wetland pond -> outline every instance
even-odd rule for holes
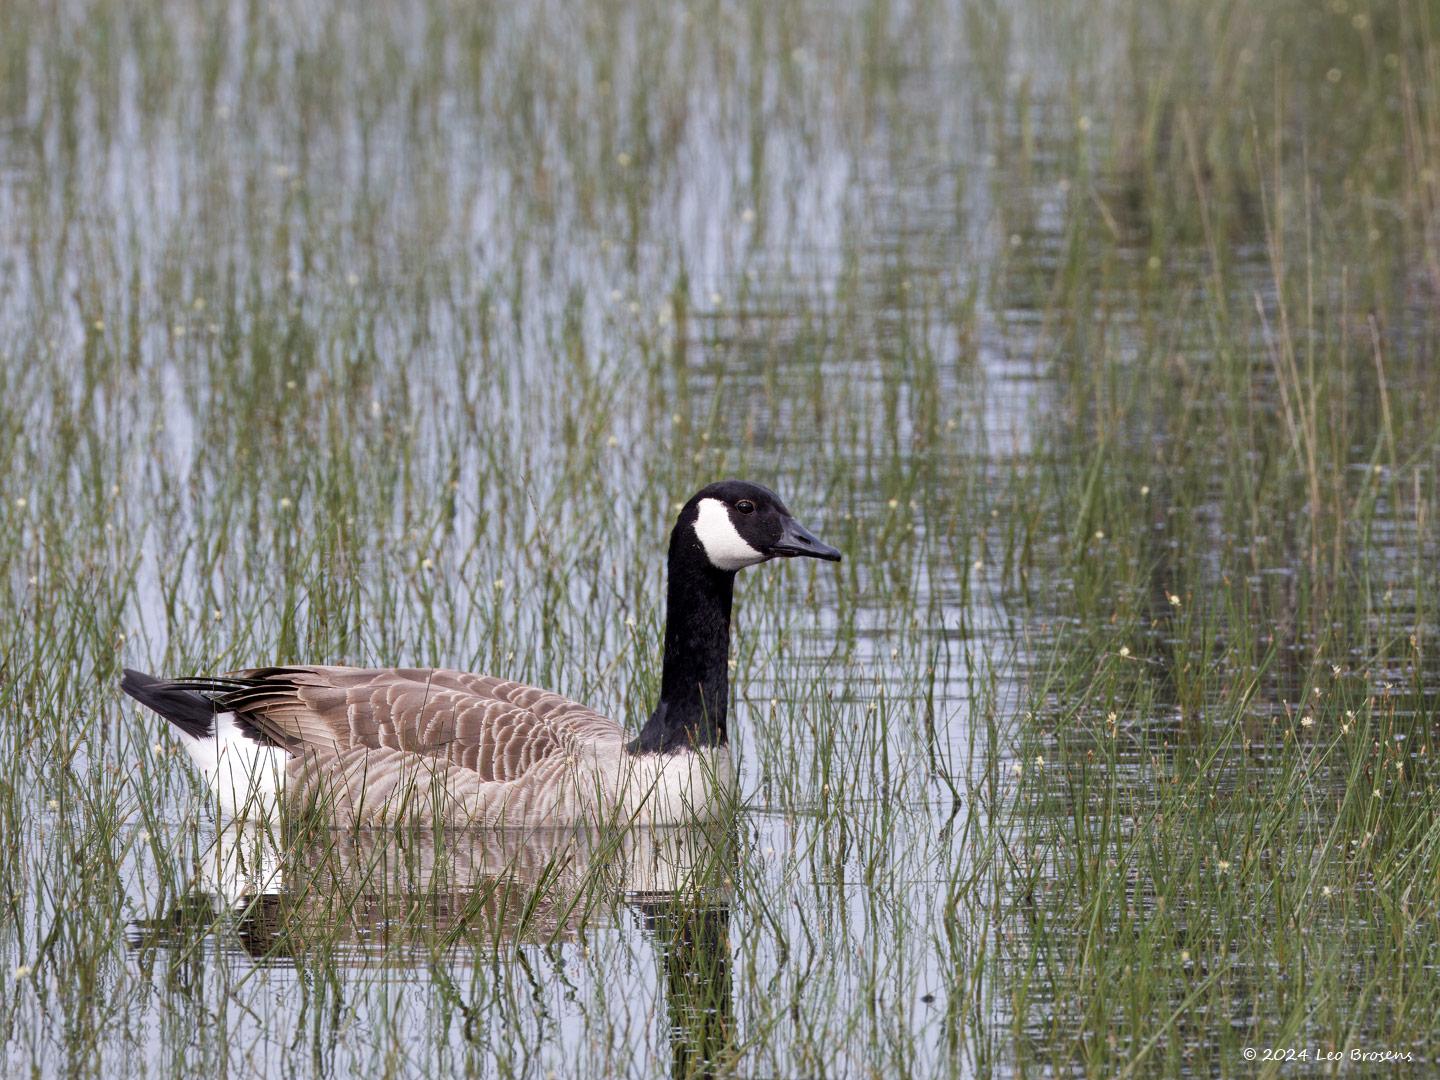
[[[1440,1062],[1440,805],[1435,772],[1440,246],[1440,7],[1433,0],[786,3],[145,2],[6,0],[0,15],[0,747],[0,1028],[6,1076],[843,1076],[1216,1075],[1423,1072]],[[405,832],[276,838],[218,822],[174,737],[117,691],[122,665],[177,675],[296,661],[458,667],[554,688],[638,729],[659,685],[665,539],[679,501],[727,475],[768,483],[846,560],[751,572],[737,587],[730,727],[742,801],[728,829],[611,836]]]

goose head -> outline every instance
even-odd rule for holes
[[[711,568],[728,573],[777,558],[809,557],[829,561],[841,561],[841,552],[817,538],[794,518],[778,495],[762,485],[741,480],[728,480],[708,485],[693,496],[681,511],[671,544],[700,556]]]
[[[703,487],[681,508],[669,545],[664,657],[659,701],[639,736],[626,747],[633,756],[725,747],[729,688],[730,625],[735,575],[740,569],[778,558],[809,557],[838,563],[842,553],[819,540],[795,519],[777,494],[760,484],[729,479]]]

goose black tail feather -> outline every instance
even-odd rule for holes
[[[131,669],[125,669],[121,684],[122,691],[140,703],[163,717],[189,736],[203,739],[211,736],[214,729],[214,717],[217,711],[215,703],[204,694]]]

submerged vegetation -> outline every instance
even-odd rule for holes
[[[1440,800],[1435,781],[1440,248],[1440,7],[1429,0],[1213,0],[804,4],[261,4],[13,0],[0,8],[0,756],[0,1023],[7,1074],[634,1075],[848,1076],[1253,1074],[1246,1048],[1335,1053],[1321,1069],[1357,1070],[1352,1052],[1440,1059]],[[678,499],[727,474],[766,481],[847,558],[837,572],[796,565],[741,581],[731,729],[743,800],[733,835],[638,859],[623,836],[475,853],[476,837],[412,836],[242,839],[239,878],[216,872],[217,825],[171,736],[116,691],[122,663],[178,674],[288,661],[438,665],[503,673],[557,690],[637,726],[658,682],[664,534]]]

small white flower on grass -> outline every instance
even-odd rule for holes
[[[492,584],[495,591],[503,591],[505,587],[505,579],[496,577]]]
[[[628,168],[631,164],[633,160],[630,153],[622,151],[616,154],[616,163],[622,168]]]
[[[709,296],[710,303],[714,306],[719,306],[723,301],[722,295],[718,292],[712,291]]]
[[[1023,774],[1023,765],[1019,762],[1014,762],[1011,767],[1011,771],[1014,776],[1019,777]]]
[[[742,212],[741,217],[742,221],[748,224],[753,222],[756,216],[754,209],[747,208]]]
[[[611,434],[607,440],[607,446],[613,448],[619,446],[620,441],[617,436]]]
[[[166,747],[161,742],[156,742],[152,747],[153,753],[158,756],[164,755],[166,751]]]
[[[898,508],[900,500],[893,498],[889,500],[887,505],[890,509],[894,509]]]
[[[1313,716],[1307,715],[1300,720],[1300,724],[1302,728],[1312,728],[1315,722]]]
[[[26,508],[28,504],[28,500],[24,497],[19,497],[14,500],[14,503],[16,509],[22,510]]]
[[[1172,593],[1167,596],[1168,601],[1172,607],[1179,608],[1182,602],[1180,596]]]
[[[289,510],[293,505],[292,500],[288,497],[282,497],[279,501],[279,508],[282,510]]]
[[[1227,860],[1222,859],[1217,861],[1217,868],[1220,873],[1228,873],[1232,864]]]
[[[1149,485],[1141,485],[1139,492],[1142,497],[1147,497],[1150,493],[1150,489]]]
[[[1121,658],[1128,658],[1131,654],[1131,649],[1127,646],[1121,646],[1118,653]]]
[[[1321,893],[1324,898],[1328,898],[1332,896],[1332,887],[1328,886],[1322,886]]]
[[[1045,762],[1042,756],[1037,754],[1034,761],[1035,766],[1039,769],[1043,769],[1045,766]]]
[[[1093,535],[1096,541],[1103,541],[1105,538],[1105,534],[1103,530],[1096,530]]]
[[[1181,964],[1189,964],[1192,956],[1188,950],[1181,950],[1180,955]]]
[[[432,569],[434,565],[433,559],[429,557],[424,557],[421,562],[421,568],[428,571]]]
[[[14,980],[21,981],[28,979],[33,973],[33,966],[23,964],[18,966],[14,970]]]

